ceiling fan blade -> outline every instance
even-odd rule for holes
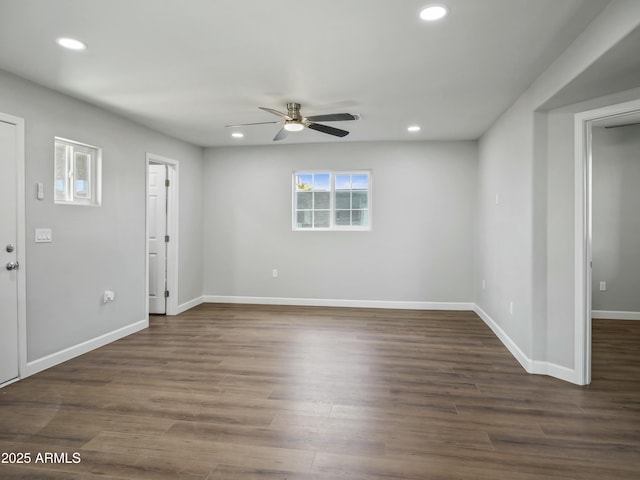
[[[268,122],[261,122],[249,123],[237,124],[225,125],[225,127],[238,127],[255,125],[270,124],[274,124],[281,123],[278,121],[272,121]]]
[[[308,121],[339,121],[358,120],[359,116],[347,113],[335,113],[333,114],[317,115],[306,117]]]
[[[273,139],[273,141],[277,141],[285,139],[287,137],[288,133],[286,129],[282,128],[276,135]]]
[[[291,119],[293,118],[286,114],[270,108],[264,107],[257,107],[260,109],[268,112],[286,119],[289,120],[293,120]]]
[[[307,126],[308,128],[324,133],[340,137],[343,137],[349,134],[349,132],[345,130],[338,129],[333,127],[321,124],[313,123],[308,123]]]

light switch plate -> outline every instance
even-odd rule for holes
[[[51,243],[52,241],[52,230],[47,228],[36,228],[35,231],[35,243]]]

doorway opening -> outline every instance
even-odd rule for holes
[[[147,314],[157,314],[176,315],[178,311],[178,214],[179,183],[178,179],[179,165],[177,161],[151,153],[147,153],[147,185],[146,196],[147,200],[146,215],[146,278]]]
[[[612,124],[609,122],[630,123],[640,120],[640,100],[636,100],[579,113],[575,117],[575,188],[574,192],[575,206],[575,254],[574,259],[575,297],[575,354],[574,363],[577,383],[584,385],[591,383],[592,370],[592,288],[593,206],[592,188],[593,180],[593,159],[592,130],[594,126]]]

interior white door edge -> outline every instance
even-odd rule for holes
[[[165,165],[167,169],[167,177],[169,184],[166,194],[166,206],[167,210],[166,221],[166,233],[169,239],[166,245],[166,289],[169,293],[166,299],[166,315],[175,315],[179,313],[178,301],[179,241],[179,162],[163,156],[148,152],[146,156],[147,166],[147,180],[149,165],[154,164]],[[147,296],[146,301],[148,315],[149,311],[149,244],[148,239],[146,245]],[[147,201],[147,209],[146,216],[149,217],[149,206]],[[146,239],[149,237],[147,221]],[[149,186],[147,181],[147,198]]]
[[[0,294],[3,311],[0,320],[0,386],[13,382],[25,375],[27,358],[26,344],[26,312],[25,207],[25,124],[22,118],[0,113],[0,167],[8,181],[0,194]]]
[[[148,256],[148,306],[150,314],[166,314],[166,305],[168,289],[166,283],[166,257],[168,238],[166,227],[167,221],[167,169],[166,165],[148,164],[147,224]]]

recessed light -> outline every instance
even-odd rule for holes
[[[235,138],[243,138],[244,136],[244,134],[240,132],[234,132],[230,135]]]
[[[410,132],[417,132],[421,130],[421,127],[416,125],[411,125],[413,126],[410,126],[406,129]]]
[[[61,46],[67,49],[74,50],[83,50],[87,49],[87,45],[83,42],[76,39],[65,37],[56,38],[56,42]]]
[[[420,19],[427,21],[435,21],[439,20],[443,18],[448,14],[448,8],[442,5],[430,5],[421,10],[420,15]]]

